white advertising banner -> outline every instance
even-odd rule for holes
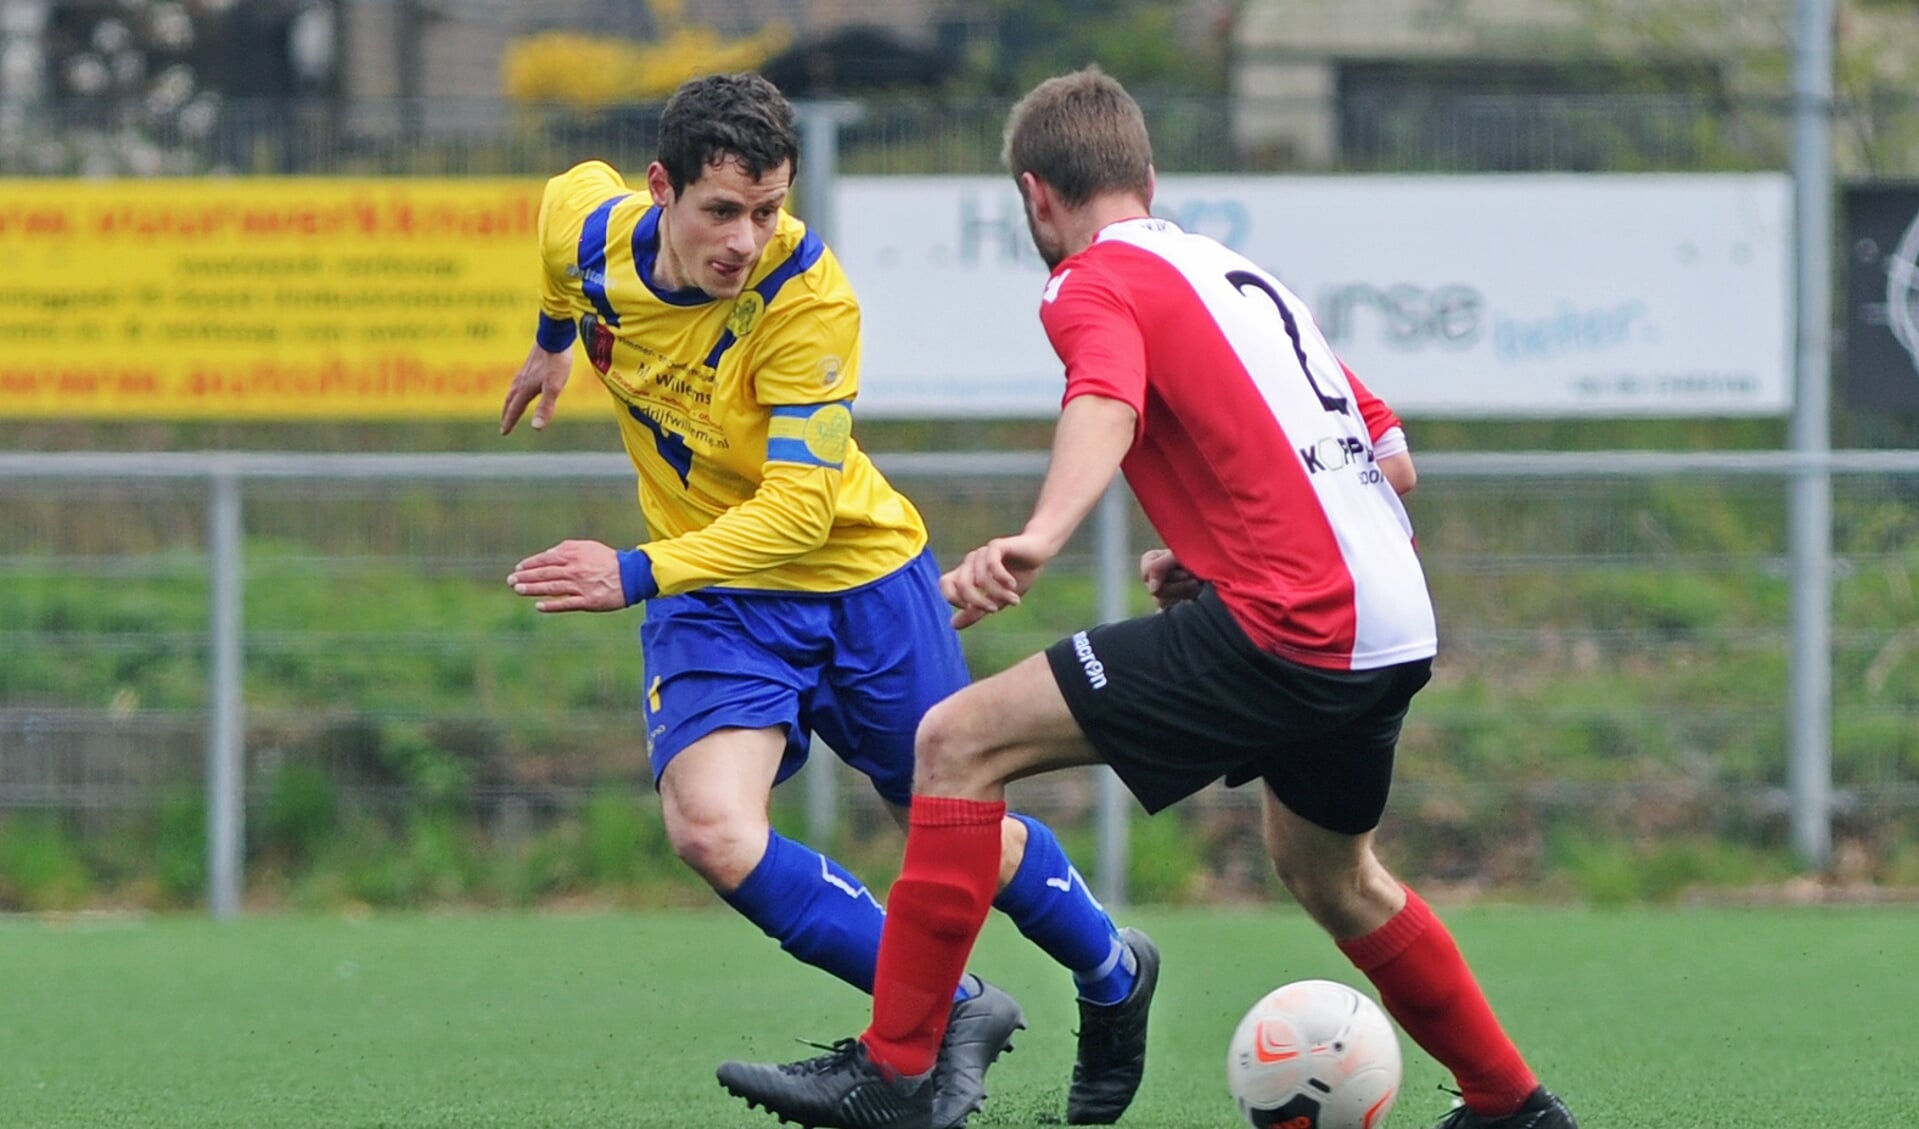
[[[1155,213],[1226,243],[1277,276],[1308,303],[1337,353],[1402,415],[1426,417],[1747,416],[1784,414],[1792,402],[1791,182],[1782,174],[1282,177],[1166,176],[1159,181]],[[839,182],[836,249],[865,310],[862,414],[896,416],[1037,416],[1055,413],[1063,386],[1060,367],[1038,324],[1037,306],[1047,273],[1031,245],[1017,193],[1009,177],[845,177]]]

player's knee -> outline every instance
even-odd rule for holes
[[[1344,937],[1368,931],[1389,915],[1393,888],[1390,877],[1376,864],[1314,861],[1310,862],[1276,857],[1273,861],[1277,875],[1290,894],[1315,921],[1334,935]]]
[[[1307,864],[1296,860],[1276,858],[1274,864],[1277,875],[1291,896],[1312,916],[1323,923],[1330,917],[1344,916],[1358,895],[1359,889],[1355,872],[1350,868]]]
[[[669,818],[666,822],[667,837],[677,857],[715,889],[722,892],[734,890],[750,875],[765,852],[768,833],[766,825],[746,820],[717,818]]]
[[[935,706],[924,715],[917,729],[915,745],[916,791],[930,790],[945,792],[962,785],[976,762],[979,749],[973,727],[965,710],[955,707],[954,700],[949,698]]]
[[[1001,821],[1001,861],[997,889],[1004,889],[1014,878],[1024,857],[1028,836],[1028,828],[1021,819],[1008,816]]]

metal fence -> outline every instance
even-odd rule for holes
[[[630,625],[601,616],[541,620],[501,589],[505,568],[522,553],[570,535],[638,540],[628,467],[616,458],[205,456],[0,456],[0,747],[0,811],[47,811],[80,828],[104,827],[209,792],[215,908],[236,898],[244,845],[258,842],[288,781],[306,775],[367,810],[455,799],[462,819],[500,836],[576,808],[606,782],[645,787],[633,716],[640,675]],[[1846,841],[1904,850],[1919,797],[1909,503],[1919,459],[1818,454],[1426,456],[1414,508],[1445,634],[1445,656],[1408,732],[1394,826],[1436,874],[1523,874],[1564,833],[1669,836],[1709,830],[1728,840],[1771,846],[1831,817]],[[1226,99],[1143,98],[1162,171],[1676,171],[1786,168],[1794,137],[1786,101],[1649,95],[1467,97],[1420,105],[1392,99],[1279,100],[1260,109],[1319,121],[1337,143],[1316,156],[1245,142]],[[226,102],[201,115],[152,117],[129,107],[0,106],[0,175],[394,174],[545,175],[577,158],[650,152],[651,107],[583,115],[484,102]],[[995,172],[1005,100],[902,98],[809,108],[809,188],[845,173]],[[1090,531],[1048,578],[1055,596],[967,634],[975,669],[992,670],[1087,621],[1126,611],[1123,526],[1145,541],[1138,517]],[[948,556],[1022,519],[1039,465],[1033,456],[899,456],[884,464],[929,513],[939,551]],[[1895,99],[1833,106],[1834,166],[1889,176],[1919,174],[1910,104]],[[1071,826],[1098,823],[1109,897],[1125,867],[1122,808],[1109,788],[1082,774],[1031,788],[1027,798]],[[1834,575],[1808,578],[1785,488],[1813,458],[1833,472]],[[1832,763],[1788,769],[1787,749],[1825,745],[1792,732],[1785,705],[1809,665],[1833,678]],[[1193,808],[1203,839],[1243,834],[1237,794],[1209,795]],[[1795,622],[1794,568],[1814,591],[1828,578],[1835,598],[1810,637]],[[808,819],[837,820],[832,788],[809,792]],[[1793,654],[1793,639],[1831,637],[1833,653]]]
[[[103,829],[207,793],[215,909],[237,904],[244,845],[268,833],[290,773],[316,775],[349,806],[372,811],[445,801],[480,835],[500,836],[576,810],[598,786],[645,790],[644,748],[634,724],[642,678],[631,616],[540,617],[503,587],[518,556],[567,536],[638,540],[629,468],[619,456],[73,455],[0,454],[0,813],[51,812],[81,828]],[[1440,614],[1444,654],[1407,730],[1387,843],[1442,878],[1526,878],[1563,835],[1714,838],[1763,848],[1788,842],[1792,810],[1785,703],[1790,654],[1786,480],[1809,464],[1788,454],[1637,453],[1428,454],[1412,509]],[[1913,578],[1919,566],[1919,453],[1834,454],[1833,751],[1831,815],[1840,841],[1868,853],[1905,849],[1919,804],[1919,651]],[[976,673],[990,672],[1088,622],[1144,609],[1130,558],[1152,535],[1122,503],[1081,535],[1029,605],[965,636]],[[944,558],[1024,519],[1042,455],[880,455],[881,465],[925,510]],[[1094,773],[1016,785],[1015,798],[1102,846],[1095,870],[1109,896],[1123,895],[1128,805]],[[815,835],[876,813],[869,796],[845,783],[800,786]],[[1247,835],[1246,794],[1216,791],[1180,814],[1202,842]]]
[[[1786,97],[1707,97],[1667,93],[1587,95],[1478,95],[1438,101],[1389,97],[1239,99],[1146,94],[1141,94],[1161,172],[1424,172],[1739,171],[1781,169],[1788,165],[1792,105]],[[356,100],[350,103],[234,99],[200,116],[155,116],[139,105],[43,105],[0,115],[0,176],[309,175],[545,175],[587,156],[632,161],[652,153],[657,106],[615,107],[591,114],[560,108],[478,100]],[[1008,98],[897,96],[831,104],[843,120],[839,135],[842,170],[852,174],[996,173]],[[1835,163],[1843,173],[1887,177],[1919,175],[1919,137],[1909,96],[1881,95],[1834,105]],[[1252,113],[1293,123],[1330,142],[1303,147],[1250,137],[1243,124]]]

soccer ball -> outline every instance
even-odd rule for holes
[[[1226,1062],[1228,1086],[1241,1114],[1253,1129],[1376,1129],[1384,1124],[1397,1095],[1402,1077],[1401,1050],[1392,1024],[1374,1001],[1345,984],[1326,980],[1303,980],[1279,987],[1255,1003],[1235,1029]]]

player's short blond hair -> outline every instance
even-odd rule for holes
[[[1094,65],[1046,80],[1021,99],[1010,112],[1003,136],[1002,160],[1015,179],[1028,172],[1054,189],[1068,206],[1078,207],[1098,195],[1116,192],[1131,193],[1148,203],[1151,193],[1152,157],[1150,142],[1141,109],[1121,84]]]

